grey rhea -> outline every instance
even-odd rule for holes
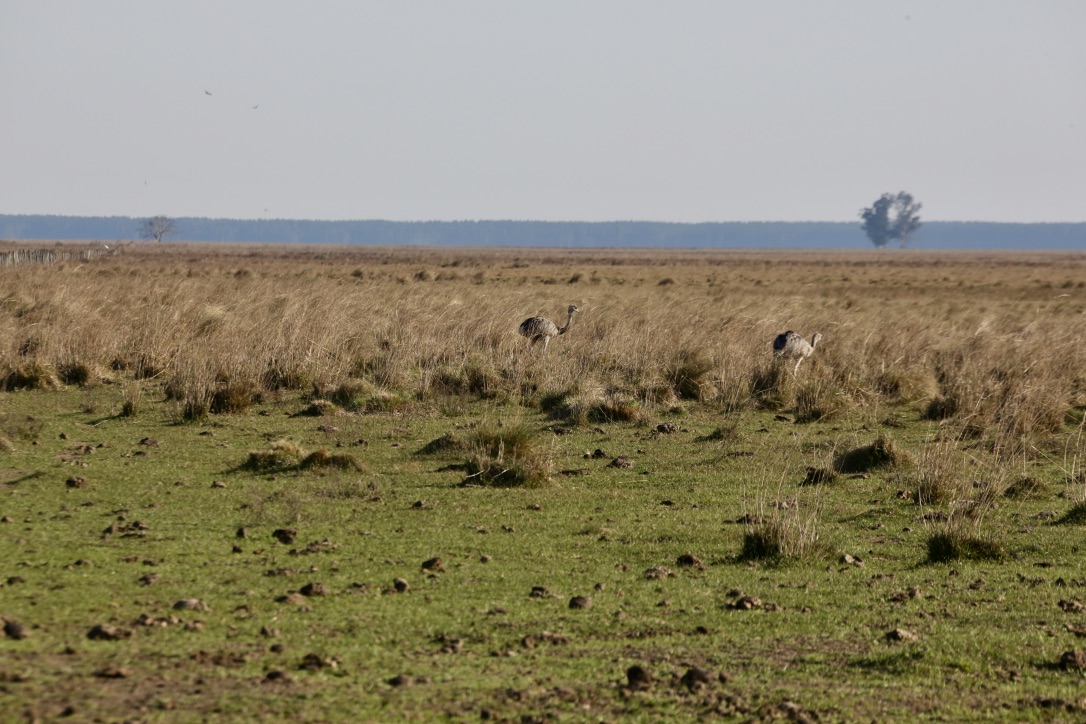
[[[773,343],[773,352],[776,357],[784,359],[797,359],[793,372],[794,377],[798,372],[799,366],[805,359],[811,355],[822,336],[822,333],[815,333],[810,343],[797,333],[790,330],[777,336]]]
[[[568,317],[564,326],[560,328],[553,322],[546,318],[537,316],[526,319],[519,325],[518,331],[521,335],[530,339],[533,347],[537,341],[543,340],[543,353],[545,353],[551,339],[564,334],[569,330],[574,313],[580,311],[576,305],[568,305]]]

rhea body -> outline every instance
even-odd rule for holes
[[[799,367],[804,360],[811,355],[822,336],[822,333],[815,333],[809,343],[796,332],[789,330],[777,336],[773,343],[773,353],[778,358],[791,360],[795,358],[796,362],[793,372],[794,377],[798,372]]]
[[[537,316],[526,319],[520,324],[518,330],[519,334],[531,340],[532,347],[539,341],[543,342],[544,355],[551,339],[564,334],[569,330],[574,313],[579,311],[578,307],[570,304],[567,310],[568,316],[566,323],[560,328],[552,321],[544,317]]]

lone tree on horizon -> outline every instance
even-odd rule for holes
[[[920,228],[921,222],[918,213],[923,205],[913,200],[912,194],[902,191],[894,195],[885,192],[871,207],[861,210],[860,216],[863,221],[862,228],[868,237],[876,247],[880,248],[892,241],[897,241],[901,248],[905,247],[910,236]]]
[[[162,215],[158,215],[145,220],[141,226],[141,232],[142,238],[158,242],[162,242],[165,238],[176,236],[178,231],[176,220]]]

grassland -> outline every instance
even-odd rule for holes
[[[0,719],[117,721],[454,719],[651,721],[720,718],[749,721],[1079,720],[1086,715],[1086,576],[1080,549],[1085,541],[1086,257],[1080,254],[808,253],[377,249],[165,244],[133,245],[93,262],[0,270]],[[521,319],[538,313],[562,321],[568,303],[583,310],[543,358],[514,332]],[[772,361],[769,342],[784,329],[825,336],[796,377]]]

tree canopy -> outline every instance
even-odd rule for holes
[[[894,195],[885,192],[871,207],[861,210],[860,216],[863,221],[862,229],[874,245],[880,248],[893,241],[897,241],[902,248],[906,246],[910,236],[920,228],[921,224],[918,213],[922,205],[914,200],[911,194],[902,191]]]
[[[177,235],[177,220],[161,215],[146,219],[141,226],[142,238],[158,242],[162,242],[165,238]]]

